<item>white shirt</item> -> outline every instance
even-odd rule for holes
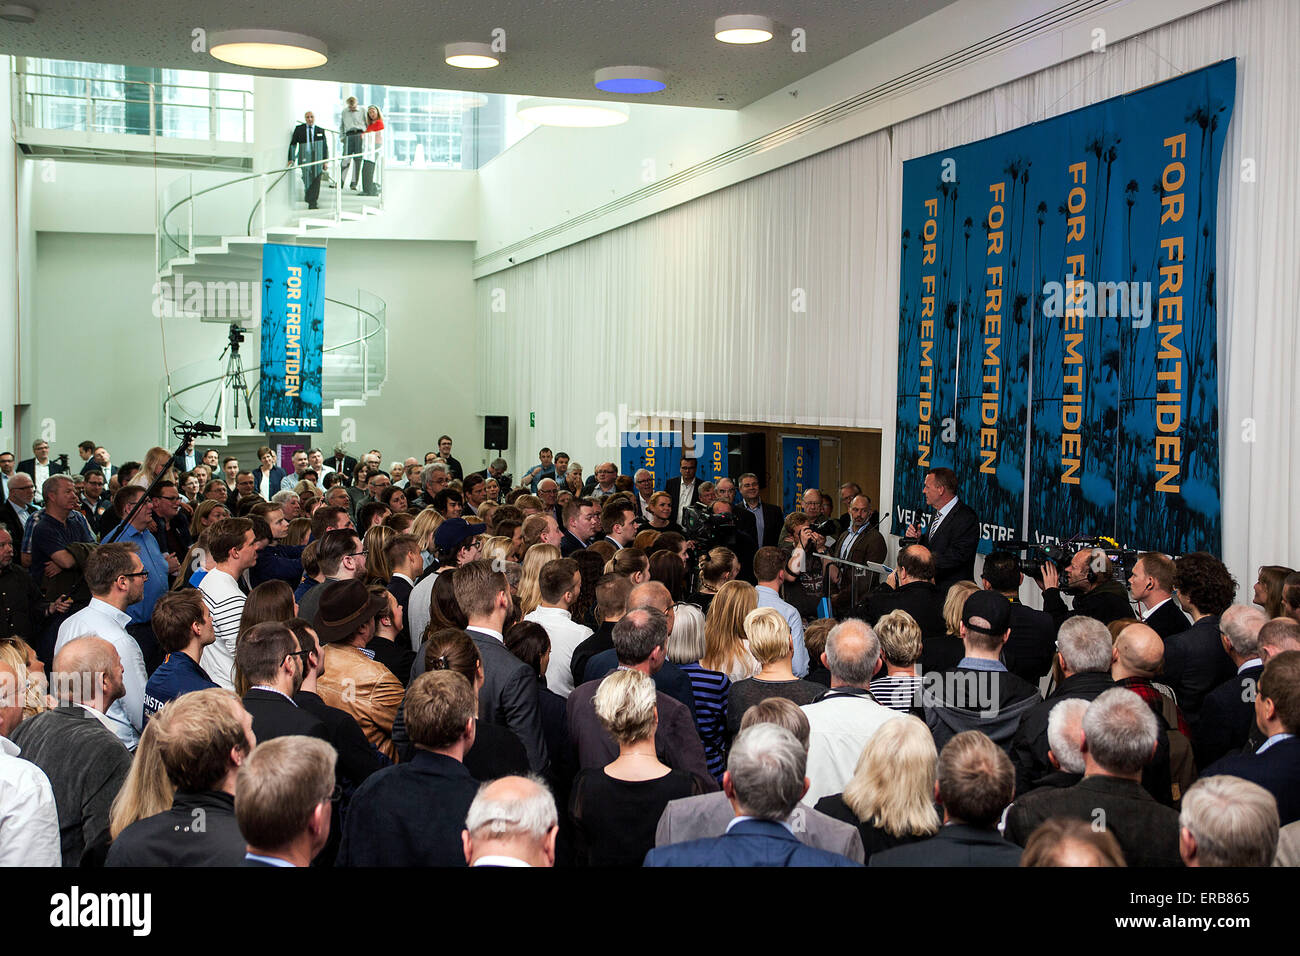
[[[1173,598],[1167,598],[1162,600],[1150,608],[1148,609],[1142,606],[1142,620],[1146,620],[1152,616],[1163,604],[1167,603]]]
[[[529,868],[532,866],[525,862],[511,857],[496,855],[487,855],[476,860],[470,865],[475,867],[482,866],[518,867]]]
[[[211,614],[216,638],[214,643],[204,648],[200,660],[200,665],[214,682],[225,689],[234,690],[233,677],[234,659],[240,621],[246,598],[233,577],[223,570],[213,568],[204,575],[198,588]]]
[[[551,642],[550,660],[546,674],[547,687],[554,693],[566,698],[573,692],[574,685],[571,667],[572,656],[578,646],[594,633],[590,628],[573,621],[569,611],[562,608],[539,606],[527,615],[524,620],[541,624],[547,632]]]
[[[675,520],[678,524],[682,523],[683,514],[685,509],[689,507],[695,500],[695,495],[696,481],[692,479],[689,483],[683,479],[680,484],[677,510]]]
[[[4,737],[0,737],[0,867],[60,867],[62,863],[59,823],[52,787],[45,773],[35,764],[21,758],[18,746]]]
[[[822,797],[840,793],[853,775],[864,746],[875,732],[887,721],[904,715],[900,712],[884,707],[862,692],[849,692],[853,688],[831,690],[824,699],[801,707],[810,723],[810,739],[806,773],[812,783],[802,802],[812,806]]]
[[[117,651],[123,667],[125,696],[109,706],[105,716],[111,723],[111,729],[128,750],[135,750],[144,721],[143,709],[147,676],[140,644],[124,629],[130,621],[129,615],[97,598],[92,598],[87,607],[70,616],[59,628],[54,652],[56,656],[71,640],[85,636],[95,636],[110,642]]]

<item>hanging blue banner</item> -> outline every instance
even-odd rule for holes
[[[317,433],[322,431],[322,357],[325,290],[325,248],[267,243],[263,248],[263,290],[262,299],[260,416],[262,430],[266,432]]]
[[[818,488],[820,479],[820,439],[815,437],[796,437],[782,436],[782,499],[783,513],[787,515],[799,509],[804,491]]]
[[[898,412],[893,525],[901,528],[914,518],[926,469],[946,465],[957,472],[960,498],[980,515],[983,552],[1005,538],[1057,541],[1079,534],[1113,536],[1122,543],[1174,553],[1220,549],[1217,347],[1215,300],[1216,197],[1220,157],[1234,99],[1235,61],[1229,61],[992,138],[904,163]]]
[[[620,473],[631,476],[638,470],[643,468],[654,474],[656,490],[664,490],[667,480],[679,476],[682,453],[680,432],[623,432],[620,436]]]
[[[695,433],[693,449],[687,449],[687,453],[693,453],[697,460],[697,480],[701,482],[715,482],[728,475],[730,443],[731,435],[724,433]]]

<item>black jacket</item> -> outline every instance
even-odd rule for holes
[[[1179,851],[1179,817],[1177,811],[1157,803],[1138,782],[1094,774],[1072,787],[1061,789],[1042,789],[1015,801],[1007,815],[1006,836],[1022,847],[1039,824],[1052,817],[1062,816],[1077,818],[1095,826],[1103,826],[1118,840],[1129,867],[1182,867]]]
[[[733,513],[735,515],[737,528],[746,534],[761,547],[777,546],[783,526],[784,520],[781,510],[777,506],[766,503],[761,504],[764,521],[763,541],[758,541],[757,524],[753,514],[742,503],[734,506]]]
[[[301,164],[306,162],[322,160],[328,158],[328,141],[322,128],[318,125],[313,125],[313,144],[317,152],[316,156],[309,156],[306,123],[300,123],[294,129],[288,151],[288,162]],[[352,468],[355,468],[355,459],[346,459],[352,461]]]
[[[176,791],[171,809],[131,824],[112,842],[105,864],[110,867],[171,867],[240,866],[244,860],[246,843],[238,827],[234,812],[234,797],[224,792],[198,791]],[[201,819],[202,827],[195,826]]]
[[[314,737],[329,742],[329,736],[323,723],[313,715],[283,695],[274,691],[252,688],[243,697],[243,706],[253,718],[253,731],[258,743],[279,737],[297,735]]]
[[[389,764],[388,758],[382,755],[367,739],[354,718],[347,712],[327,705],[317,694],[300,690],[293,700],[306,712],[318,719],[325,727],[328,741],[334,746],[339,755],[337,765],[338,775],[345,786],[355,789],[371,775]]]
[[[1028,607],[1012,599],[1011,634],[1003,649],[1003,661],[1008,670],[1030,683],[1037,685],[1038,681],[1050,671],[1056,651],[1057,627],[1050,614]]]
[[[338,858],[338,866],[379,866],[392,867],[431,866],[459,867],[466,865],[461,836],[468,810],[479,786],[463,764],[454,758],[426,751],[417,751],[411,762],[389,767],[373,775],[355,794],[344,827],[344,834]]]
[[[518,736],[528,753],[530,765],[535,772],[545,773],[550,758],[542,731],[536,674],[531,667],[512,654],[498,638],[473,629],[466,629],[479,651],[486,681],[479,693],[479,720],[508,727]]]
[[[1165,602],[1149,617],[1145,618],[1142,622],[1153,628],[1165,642],[1172,636],[1186,630],[1191,626],[1191,622],[1179,607],[1176,596]]]
[[[1203,769],[1228,754],[1240,752],[1247,742],[1255,723],[1254,701],[1257,683],[1264,666],[1260,664],[1246,669],[1208,694],[1204,701],[1193,744],[1196,767]]]
[[[1167,639],[1165,645],[1163,681],[1174,690],[1178,702],[1194,732],[1199,733],[1198,726],[1201,708],[1207,694],[1213,689],[1234,677],[1235,669],[1231,659],[1223,649],[1218,624],[1218,615],[1206,615],[1186,630]]]
[[[1067,608],[1058,588],[1048,588],[1043,591],[1044,610],[1050,614],[1058,627],[1069,617],[1082,615],[1092,617],[1107,625],[1112,621],[1136,616],[1128,600],[1128,592],[1120,583],[1112,579],[1102,580],[1093,590],[1085,594],[1075,595],[1072,610]]]
[[[964,649],[959,638],[948,636],[943,614],[944,593],[931,582],[914,581],[895,589],[883,586],[871,593],[852,615],[863,619],[873,626],[885,614],[898,609],[906,611],[916,622],[922,633],[922,650],[921,665],[924,671],[947,671],[964,657]]]
[[[1258,784],[1271,792],[1277,800],[1281,827],[1300,819],[1300,736],[1278,741],[1262,753],[1228,756],[1216,762],[1202,773],[1203,777],[1224,774],[1234,775]]]
[[[1004,839],[994,828],[982,828],[960,823],[951,823],[943,827],[931,838],[871,854],[868,865],[872,867],[1016,867],[1019,863],[1021,848]]]
[[[1051,695],[1034,706],[1024,717],[1012,742],[1011,755],[1016,771],[1016,793],[1025,793],[1040,785],[1040,781],[1053,770],[1048,758],[1049,745],[1047,738],[1048,721],[1051,709],[1065,699],[1093,700],[1116,685],[1108,672],[1090,673],[1075,674],[1063,680]]]
[[[937,531],[923,533],[917,541],[930,549],[936,568],[935,582],[941,597],[945,596],[950,586],[960,580],[974,580],[974,562],[980,538],[979,518],[974,510],[959,499],[947,516],[941,522]],[[930,528],[934,524],[931,517]]]
[[[595,632],[575,648],[571,661],[571,671],[574,687],[579,686],[587,680],[585,673],[588,662],[598,654],[613,649],[612,633],[615,622],[601,622]]]

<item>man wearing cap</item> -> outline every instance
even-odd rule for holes
[[[330,582],[323,587],[313,624],[323,649],[325,672],[317,680],[317,692],[326,704],[349,713],[359,724],[367,739],[392,760],[398,759],[392,739],[393,722],[404,695],[404,687],[388,668],[376,660],[367,647],[373,632],[375,616],[388,607],[386,596],[373,596],[360,580]]]
[[[923,686],[924,715],[939,750],[954,736],[966,730],[980,730],[1008,752],[1022,717],[1042,700],[1036,688],[1007,670],[999,659],[1003,646],[1010,637],[1011,605],[1005,597],[993,591],[976,591],[968,597],[964,606],[960,634],[966,653],[956,668],[941,675],[931,672],[925,675]]]

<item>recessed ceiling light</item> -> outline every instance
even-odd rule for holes
[[[619,66],[603,68],[595,72],[595,86],[605,92],[628,94],[638,94],[658,92],[667,87],[667,75],[665,71],[655,68],[639,66]]]
[[[766,42],[773,38],[773,22],[768,16],[740,14],[720,17],[715,20],[715,39],[723,42],[737,44],[752,44]]]
[[[27,6],[15,4],[0,5],[0,19],[15,23],[29,24],[35,22],[37,11]]]
[[[300,34],[271,30],[254,29],[226,31],[214,33],[209,37],[209,52],[214,58],[237,65],[260,69],[286,70],[314,68],[326,64],[328,57],[326,44],[318,39]]]
[[[630,115],[626,106],[616,103],[538,98],[528,98],[519,102],[516,113],[519,119],[542,126],[583,127],[598,127],[618,125],[627,121]]]
[[[485,69],[495,67],[501,62],[489,44],[476,42],[459,42],[447,44],[444,49],[446,64],[456,67],[470,69]]]

